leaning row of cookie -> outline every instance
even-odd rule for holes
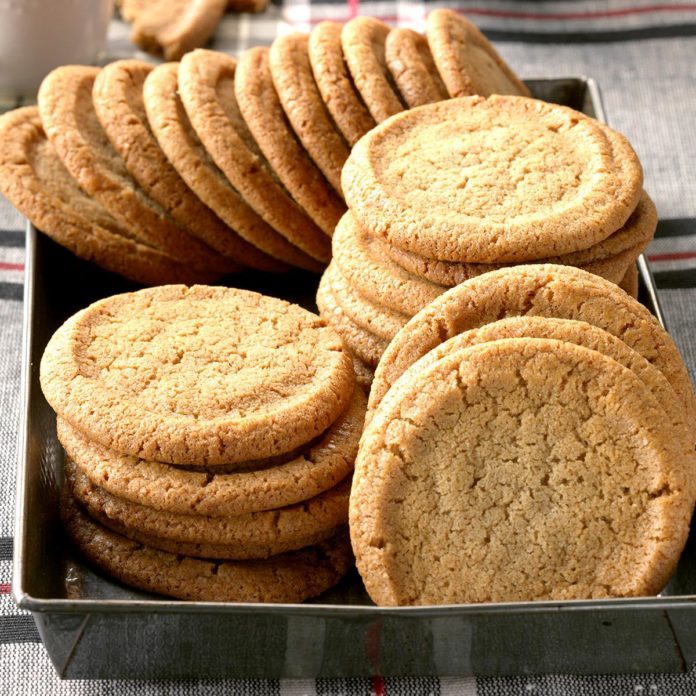
[[[354,148],[343,171],[343,186],[349,208],[333,234],[333,259],[322,279],[317,300],[322,314],[338,329],[356,358],[366,382],[389,342],[414,314],[454,285],[490,271],[519,263],[554,263],[578,267],[635,290],[635,261],[654,237],[657,221],[655,205],[642,188],[642,166],[627,140],[614,130],[572,109],[523,97],[507,96],[457,98],[395,115],[371,131]]]
[[[366,409],[366,399],[356,386],[351,361],[338,336],[317,317],[295,305],[246,291],[200,286],[165,286],[100,300],[66,322],[52,337],[41,362],[41,385],[57,416],[57,433],[66,455],[62,510],[67,532],[86,559],[109,575],[136,588],[186,599],[241,601],[299,601],[317,595],[336,584],[353,563],[346,525],[352,472]]]
[[[696,402],[687,372],[673,341],[644,307],[610,282],[578,269],[555,265],[529,265],[489,272],[447,291],[408,323],[391,343],[378,366],[357,461],[350,503],[350,531],[358,568],[373,600],[382,605],[444,604],[656,595],[668,583],[687,538],[696,490]]]
[[[278,37],[271,48],[253,47],[237,60],[213,51],[194,51],[177,63],[154,67],[139,61],[119,61],[102,69],[67,65],[51,73],[40,88],[38,109],[21,109],[0,118],[0,189],[38,228],[75,253],[141,283],[210,282],[222,274],[248,268],[275,272],[297,267],[317,272],[323,269],[331,255],[330,237],[345,208],[339,175],[352,145],[378,122],[409,107],[461,93],[527,92],[475,26],[452,12],[438,9],[428,18],[428,39],[410,30],[394,29],[375,19],[359,17],[345,25],[322,23],[311,33]],[[485,80],[478,76],[485,62]]]

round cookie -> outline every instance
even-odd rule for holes
[[[375,367],[386,349],[388,342],[361,328],[350,319],[340,305],[333,294],[325,273],[319,284],[316,300],[320,314],[335,330],[339,334],[349,351],[362,362],[371,368]]]
[[[459,97],[473,95],[488,96],[492,94],[507,94],[532,96],[527,87],[513,72],[478,28],[464,17],[452,10],[441,8],[430,12],[427,18],[427,38],[436,66],[451,97]]]
[[[144,81],[143,96],[149,124],[161,148],[169,160],[192,191],[228,225],[235,230],[249,243],[270,257],[268,270],[287,270],[289,264],[310,270],[317,270],[319,266],[316,261],[305,254],[277,232],[252,209],[232,186],[210,157],[192,127],[178,94],[178,63],[168,63],[156,67]]]
[[[69,538],[90,563],[125,584],[147,591],[183,599],[203,601],[254,602],[298,602],[318,595],[335,585],[352,566],[353,558],[347,534],[341,534],[316,546],[263,560],[211,562],[153,549],[114,533],[97,524],[81,511],[67,493],[61,498],[61,514]]]
[[[437,285],[409,273],[385,256],[378,245],[376,239],[357,223],[350,209],[339,222],[333,237],[334,262],[351,287],[360,288],[361,295],[377,304],[405,315],[411,316],[419,311],[446,290],[443,286]]]
[[[100,122],[115,149],[122,158],[129,172],[143,188],[146,193],[169,213],[175,221],[224,256],[239,264],[270,271],[279,266],[253,246],[242,239],[208,208],[185,183],[159,146],[149,126],[143,99],[143,85],[154,66],[139,60],[121,60],[109,64],[97,75],[92,94],[94,107]]]
[[[244,52],[237,63],[234,80],[235,94],[239,109],[250,132],[272,169],[289,192],[322,231],[330,236],[345,209],[344,201],[332,188],[305,150],[293,131],[279,99],[269,67],[269,49],[265,47],[255,47]]]
[[[374,120],[378,123],[405,109],[397,89],[392,82],[385,58],[385,42],[390,30],[389,26],[376,18],[363,16],[352,19],[343,26],[341,33],[341,41],[344,57],[355,85]]]
[[[91,482],[72,462],[67,461],[65,467],[67,485],[72,495],[94,519],[115,532],[163,550],[172,550],[178,546],[177,552],[198,556],[203,553],[206,557],[241,560],[268,557],[319,543],[334,535],[338,528],[346,524],[351,483],[349,479],[311,499],[281,509],[255,512],[229,517],[182,514],[152,509],[111,495]]]
[[[167,60],[177,60],[190,51],[205,44],[213,34],[225,11],[228,0],[157,0],[135,14],[130,38],[132,42],[144,50],[155,55],[161,55]]]
[[[309,442],[326,430],[346,408],[354,390],[353,367],[338,335],[317,316],[285,301],[238,289],[201,286],[166,286],[108,297],[77,313],[59,328],[48,343],[41,362],[41,387],[54,410],[87,438],[116,451],[144,459],[201,466],[216,466],[281,455]]]
[[[635,299],[638,299],[639,289],[639,274],[637,264],[633,263],[629,267],[619,285],[620,288]]]
[[[192,283],[213,280],[216,274],[209,274],[178,262],[174,258],[155,248],[141,244],[129,237],[129,233],[96,201],[85,194],[66,170],[54,149],[47,139],[36,107],[24,107],[7,113],[0,117],[0,190],[20,212],[38,228],[56,242],[81,258],[95,263],[105,269],[146,285],[156,285],[166,283]]]
[[[269,63],[274,84],[284,111],[298,137],[316,164],[336,191],[341,194],[341,173],[343,165],[350,153],[350,149],[334,124],[315,82],[309,57],[309,36],[301,33],[293,33],[277,37],[270,48]]]
[[[230,55],[199,49],[186,55],[179,65],[178,78],[179,94],[193,128],[216,164],[253,209],[293,244],[319,262],[328,262],[330,255],[330,240],[296,203],[271,172],[241,115],[235,95],[235,79],[236,61]]]
[[[349,319],[362,329],[389,342],[408,321],[411,317],[373,303],[351,287],[335,264],[331,263],[327,268],[324,275],[331,290],[331,294]]]
[[[119,221],[135,240],[164,251],[180,261],[202,269],[224,272],[228,263],[209,247],[174,222],[171,218],[155,201],[150,198],[130,175],[118,153],[114,150],[97,118],[92,99],[92,88],[99,69],[85,66],[65,66],[53,70],[41,83],[38,98],[40,115],[46,134],[68,171],[88,195],[93,197],[114,217]]]
[[[436,68],[427,40],[422,34],[407,28],[395,28],[390,31],[385,42],[385,60],[392,76],[404,100],[409,108],[444,100],[449,98],[448,92]]]
[[[308,51],[314,77],[322,99],[334,121],[348,142],[352,146],[366,133],[374,127],[376,123],[363,101],[353,82],[345,62],[341,42],[342,24],[329,21],[322,21],[312,31],[309,38]]]
[[[688,534],[693,498],[683,457],[693,458],[692,441],[674,442],[674,430],[663,422],[661,405],[633,372],[598,352],[557,340],[520,338],[500,340],[455,352],[398,384],[380,406],[361,441],[350,505],[351,538],[358,567],[371,598],[380,605],[407,605],[602,598],[656,594],[664,587],[677,563]]]
[[[536,261],[536,263],[551,263],[581,267],[592,265],[588,270],[617,283],[620,278],[609,277],[616,271],[614,260],[620,255],[630,251],[630,255],[637,257],[649,243],[654,235],[657,222],[656,208],[648,195],[644,191],[637,207],[623,227],[606,239],[587,249],[562,256]],[[505,267],[505,264],[477,264],[442,261],[421,256],[376,239],[375,243],[384,254],[407,271],[435,283],[451,287],[483,273]]]
[[[366,400],[361,390],[356,388],[348,408],[315,443],[287,461],[249,470],[226,473],[190,470],[119,454],[87,439],[61,417],[57,419],[58,438],[70,459],[76,463],[80,472],[87,476],[92,483],[114,496],[157,510],[166,510],[174,513],[216,516],[239,515],[291,505],[318,495],[336,485],[351,473],[365,416]]]
[[[477,277],[451,289],[409,321],[389,345],[376,372],[368,407],[374,409],[401,374],[414,362],[452,336],[497,320],[504,316],[534,315],[586,321],[621,339],[663,373],[679,398],[691,427],[696,423],[696,403],[688,374],[675,344],[649,311],[609,281],[572,267],[552,265],[528,265],[502,269]]]
[[[460,262],[489,263],[518,262],[566,254],[593,246],[621,228],[635,209],[642,194],[642,170],[637,157],[624,137],[571,109],[521,97],[495,95],[488,98],[468,97],[435,103],[399,114],[370,132],[354,148],[343,170],[344,193],[350,210],[365,228],[393,245],[427,257]]]

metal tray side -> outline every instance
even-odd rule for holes
[[[662,597],[624,600],[523,603],[387,609],[372,606],[354,589],[356,577],[315,603],[293,605],[225,604],[175,601],[133,592],[88,572],[64,548],[55,506],[61,475],[61,454],[55,438],[55,419],[42,394],[38,380],[39,360],[49,336],[66,317],[96,298],[136,287],[73,256],[28,225],[27,240],[22,388],[23,400],[20,436],[13,589],[18,606],[31,610],[58,673],[68,677],[171,677],[220,676],[294,677],[423,674],[457,675],[568,672],[586,673],[684,670],[685,659],[696,654],[695,638],[684,627],[696,600],[696,573],[691,572],[694,556],[691,541],[676,576]],[[584,78],[530,81],[539,96],[561,100],[605,120],[595,81]],[[306,275],[298,274],[266,291],[286,295],[289,286],[300,304],[311,302],[314,288]],[[661,321],[662,314],[648,264],[640,257],[641,299]],[[675,632],[671,617],[683,627]]]

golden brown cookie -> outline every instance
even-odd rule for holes
[[[684,459],[693,463],[692,441],[675,442],[657,399],[632,371],[596,351],[557,340],[520,338],[500,340],[455,352],[398,385],[381,404],[361,441],[350,505],[351,536],[359,571],[372,598],[380,605],[437,604],[639,596],[659,593],[675,568],[688,534],[693,498]]]
[[[341,41],[344,57],[355,85],[375,121],[379,123],[391,116],[404,110],[404,105],[388,70],[385,55],[385,43],[390,27],[374,17],[355,17],[344,25],[341,34]]]
[[[336,124],[350,145],[354,145],[363,135],[374,127],[376,123],[363,101],[353,82],[345,62],[341,42],[342,25],[329,21],[322,21],[314,28],[309,36],[308,52],[315,80],[323,101]]]
[[[390,31],[385,42],[385,60],[392,76],[404,100],[409,108],[439,101],[449,98],[447,90],[436,68],[427,40],[422,34],[407,28],[395,28]]]
[[[97,76],[92,93],[95,110],[102,126],[115,149],[123,159],[126,167],[148,195],[173,217],[175,221],[227,258],[239,264],[262,269],[273,268],[273,262],[253,246],[243,240],[208,208],[185,183],[160,148],[150,128],[143,100],[143,84],[153,68],[150,64],[136,60],[121,60],[109,64]]]
[[[274,176],[258,148],[241,115],[235,95],[235,80],[236,60],[224,54],[200,49],[186,55],[179,65],[178,79],[179,93],[190,121],[198,136],[216,164],[254,210],[292,243],[320,263],[330,259],[330,240],[291,197]]]
[[[0,190],[18,210],[43,232],[73,253],[106,269],[140,283],[151,285],[175,282],[189,283],[210,281],[215,277],[176,261],[164,252],[131,239],[128,232],[97,202],[85,194],[67,171],[46,136],[36,107],[25,107],[7,113],[0,118]]]
[[[637,299],[639,292],[639,274],[637,264],[633,263],[629,267],[619,285],[619,287],[634,298]]]
[[[349,284],[337,266],[332,262],[327,268],[324,275],[329,286],[333,297],[349,319],[362,329],[386,341],[390,341],[408,321],[411,317],[372,302]]]
[[[531,96],[527,87],[513,72],[478,28],[463,16],[450,9],[441,8],[431,11],[427,18],[427,39],[437,68],[451,96],[456,97],[475,95],[488,96],[492,94],[506,94]]]
[[[372,302],[405,315],[412,316],[447,289],[411,274],[392,261],[382,252],[375,239],[366,229],[357,223],[350,209],[340,221],[334,234],[333,241],[334,264],[339,268],[351,287],[360,289],[361,294]]]
[[[345,410],[355,388],[351,361],[337,334],[316,315],[284,301],[240,289],[200,286],[165,286],[111,297],[98,301],[69,319],[51,338],[41,361],[41,386],[55,412],[89,438],[108,448],[143,459],[203,466],[231,464],[287,453],[319,436]]]
[[[199,268],[224,272],[226,263],[216,252],[174,222],[162,207],[149,197],[129,173],[122,159],[113,148],[97,118],[92,99],[92,88],[99,69],[85,66],[64,66],[54,70],[42,82],[39,92],[39,112],[47,135],[66,168],[86,193],[94,198],[129,231],[133,239],[166,252],[178,260]]]
[[[657,223],[656,209],[650,197],[644,191],[637,207],[623,227],[606,239],[586,249],[566,255],[540,260],[536,263],[551,263],[581,267],[617,283],[621,277],[615,278],[617,260],[619,267],[624,260],[617,258],[627,252],[635,258],[645,249],[653,237]],[[503,267],[506,264],[476,264],[451,262],[428,258],[405,250],[380,240],[374,241],[383,253],[403,268],[413,274],[444,286],[451,287],[483,273]]]
[[[308,47],[309,39],[307,34],[293,33],[277,37],[270,48],[269,59],[270,70],[277,93],[286,115],[299,139],[316,164],[336,191],[341,194],[341,174],[342,168],[350,152],[350,148],[337,129],[323,101],[313,76]]]
[[[61,499],[61,514],[69,538],[86,559],[100,570],[125,584],[147,591],[187,600],[241,602],[298,602],[320,594],[336,584],[354,563],[347,534],[341,534],[316,546],[263,560],[249,561],[207,561],[156,550],[112,532],[91,520],[77,505],[66,492]]]
[[[566,254],[593,246],[621,228],[635,209],[642,194],[642,170],[637,157],[624,137],[571,109],[521,97],[495,95],[488,98],[468,97],[440,102],[404,112],[375,128],[355,146],[343,170],[343,186],[349,208],[364,227],[393,245],[427,257],[458,262],[490,263],[517,262]]]
[[[178,60],[186,53],[205,44],[213,34],[227,6],[227,0],[155,0],[134,14],[131,41],[147,52],[162,56],[167,60]]]
[[[316,261],[306,255],[277,232],[252,209],[232,186],[210,157],[192,127],[178,95],[177,63],[168,63],[156,67],[145,80],[143,95],[149,123],[153,133],[168,159],[194,193],[228,225],[235,230],[249,243],[271,257],[267,263],[267,270],[287,270],[285,263],[311,270],[317,270]]]
[[[498,270],[472,279],[449,290],[412,319],[389,345],[377,370],[370,395],[369,408],[374,409],[401,374],[414,362],[452,336],[497,320],[504,316],[534,315],[586,321],[621,339],[663,373],[679,397],[692,428],[696,421],[696,403],[688,374],[675,344],[649,311],[610,282],[586,272],[569,266],[547,265],[527,265]]]
[[[336,485],[351,473],[364,420],[366,401],[361,390],[357,388],[346,411],[317,440],[299,454],[280,462],[255,462],[256,467],[228,473],[218,473],[214,470],[202,471],[181,468],[120,454],[92,442],[61,418],[57,419],[58,437],[68,456],[91,482],[114,496],[158,510],[166,510],[174,513],[216,516],[232,516],[291,505],[320,494]]]
[[[65,465],[66,483],[72,495],[92,517],[111,530],[130,538],[163,550],[210,558],[242,560],[268,557],[319,543],[335,535],[339,528],[347,524],[348,504],[351,483],[349,479],[315,497],[280,509],[254,512],[236,516],[207,516],[176,513],[154,509],[113,496],[91,482],[69,459]]]
[[[376,367],[389,342],[363,329],[350,319],[338,302],[333,293],[325,273],[319,284],[316,300],[320,314],[335,330],[340,336],[343,342],[354,357],[371,368]]]
[[[332,235],[336,224],[345,210],[345,203],[333,189],[307,153],[293,131],[284,112],[273,82],[269,66],[269,49],[264,47],[257,47],[245,51],[238,62],[234,79],[234,88],[239,109],[252,135],[272,169],[294,199],[326,235]]]

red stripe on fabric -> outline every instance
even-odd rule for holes
[[[371,684],[372,692],[373,696],[385,696],[385,683],[383,678],[378,676],[372,676],[371,679]]]
[[[25,265],[18,263],[14,263],[0,262],[0,270],[9,270],[24,271]]]
[[[640,7],[579,12],[523,12],[489,9],[477,7],[460,7],[455,11],[467,15],[486,16],[502,18],[507,18],[541,20],[574,20],[608,18],[662,12],[696,11],[696,4],[690,3],[678,3],[674,4],[657,4]]]
[[[0,586],[0,595],[10,594],[11,590],[11,584],[9,583],[1,583]]]
[[[662,261],[683,260],[696,258],[696,252],[676,252],[674,253],[652,254],[648,256],[648,260],[657,262]]]
[[[360,0],[348,0],[348,15],[350,20],[358,16],[359,12],[359,8]]]

